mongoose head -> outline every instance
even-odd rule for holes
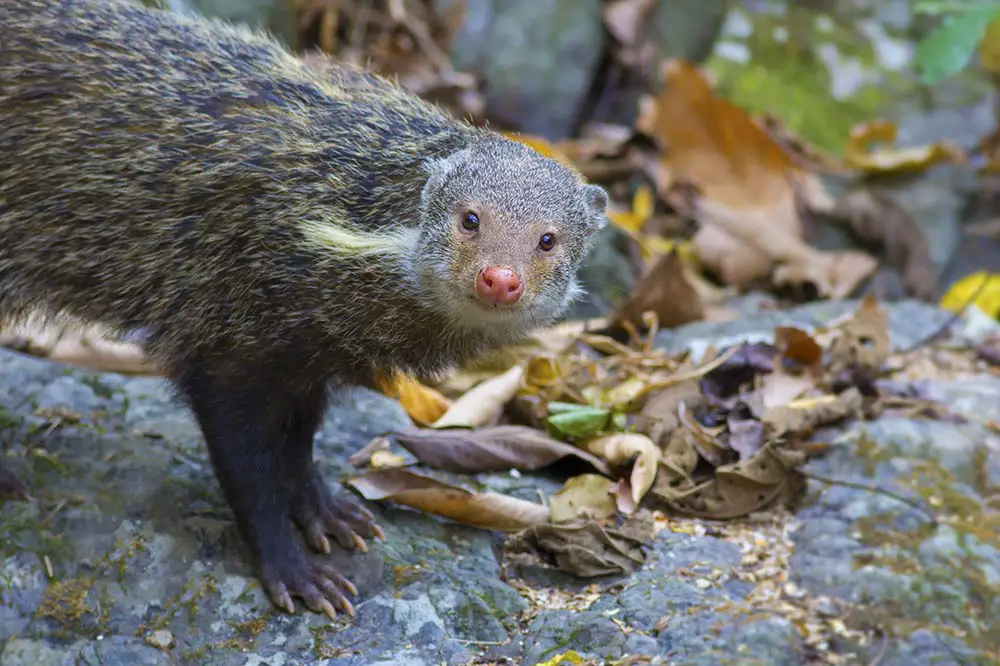
[[[608,197],[603,188],[585,183],[575,171],[523,144],[500,137],[480,140],[448,157],[428,161],[429,176],[422,194],[421,227],[415,268],[420,277],[420,289],[438,311],[445,313],[456,325],[502,335],[519,334],[556,320],[582,292],[575,274],[597,232],[606,225]]]

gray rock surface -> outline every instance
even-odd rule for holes
[[[628,245],[631,241],[625,233],[616,227],[610,225],[600,233],[579,273],[580,284],[585,288],[585,294],[580,300],[572,305],[566,315],[566,319],[583,319],[603,316],[615,310],[627,300],[638,278],[636,271],[628,255]]]
[[[466,17],[452,45],[452,57],[456,67],[481,77],[485,84],[486,112],[494,123],[509,125],[523,132],[540,135],[552,140],[564,139],[571,135],[601,58],[606,37],[604,30],[600,0],[551,0],[545,3],[534,0],[463,0]],[[435,6],[445,10],[458,0],[435,0]]]
[[[335,551],[332,556],[361,589],[354,622],[275,612],[255,583],[189,414],[175,406],[161,381],[82,371],[0,350],[0,429],[6,462],[22,474],[38,501],[0,505],[0,665],[9,666],[59,664],[322,665],[515,663],[534,664],[571,649],[599,660],[646,654],[661,664],[806,664],[815,645],[806,640],[793,612],[754,612],[792,601],[844,618],[847,627],[885,630],[887,639],[862,641],[863,633],[828,631],[828,647],[863,664],[881,654],[882,664],[926,663],[971,664],[997,635],[1000,538],[961,522],[931,526],[923,513],[891,497],[861,489],[872,484],[909,496],[922,494],[940,510],[979,512],[1000,482],[1000,439],[986,421],[1000,413],[1000,380],[985,373],[971,378],[919,382],[913,389],[947,404],[968,418],[962,423],[885,416],[876,422],[848,423],[816,437],[835,444],[831,452],[809,464],[811,473],[860,484],[849,487],[811,482],[806,503],[795,515],[762,516],[726,523],[678,520],[658,534],[645,565],[633,575],[584,582],[543,567],[512,563],[500,554],[500,537],[393,506],[373,506],[388,538],[365,555]],[[373,436],[408,423],[399,405],[381,396],[360,390],[331,406],[319,438],[319,457],[332,487],[349,472],[344,459]],[[805,306],[788,312],[751,315],[738,323],[689,325],[662,338],[668,348],[689,348],[770,331],[777,321],[810,327],[849,311],[857,304]],[[894,338],[903,345],[943,321],[945,314],[918,303],[891,306]],[[490,488],[531,498],[535,487],[555,488],[543,474],[481,476]],[[768,542],[766,561],[754,560],[754,541]],[[917,471],[925,480],[915,486],[899,478]],[[949,627],[966,631],[962,640],[949,635]]]

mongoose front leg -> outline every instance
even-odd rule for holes
[[[381,528],[375,523],[373,514],[361,505],[347,500],[335,500],[314,462],[314,438],[323,416],[327,395],[325,386],[318,383],[297,399],[291,411],[286,433],[286,473],[292,493],[291,517],[301,529],[308,544],[317,552],[330,553],[330,544],[326,536],[331,536],[345,549],[358,548],[367,552],[367,545],[363,537],[385,538]]]
[[[179,383],[188,396],[205,438],[214,469],[239,530],[254,560],[262,584],[274,604],[294,613],[293,596],[300,597],[311,610],[336,617],[335,604],[349,612],[353,610],[344,595],[345,591],[355,593],[355,588],[331,564],[311,562],[295,537],[291,514],[292,493],[288,478],[285,441],[289,404],[275,397],[270,383],[214,374],[206,367],[189,372]]]

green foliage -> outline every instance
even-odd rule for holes
[[[559,402],[550,402],[548,424],[563,434],[578,438],[587,438],[595,436],[605,429],[608,425],[611,414],[610,410],[583,405]]]
[[[1000,16],[1000,1],[954,1],[948,2],[940,0],[918,4],[917,10],[925,14],[942,16],[942,23],[918,45],[916,59],[921,71],[923,82],[933,84],[964,69],[968,65],[991,23]]]

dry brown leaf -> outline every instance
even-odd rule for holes
[[[508,542],[508,548],[511,552],[534,553],[547,562],[574,575],[585,578],[630,573],[644,563],[646,558],[642,546],[653,538],[653,522],[648,512],[642,511],[631,516],[617,529],[603,526],[593,521],[579,521],[575,523],[537,525],[511,537]]]
[[[631,498],[637,505],[655,481],[660,457],[660,450],[649,437],[636,433],[617,433],[587,440],[581,444],[581,448],[615,465],[622,466],[635,461],[630,476]]]
[[[905,148],[887,148],[875,151],[871,150],[872,143],[892,143],[896,141],[898,128],[893,122],[882,120],[876,120],[860,124],[852,129],[844,151],[844,163],[849,167],[869,173],[921,173],[938,164],[949,162],[965,162],[964,152],[956,145],[950,142],[941,142],[925,146]]]
[[[653,441],[662,446],[679,425],[678,408],[686,400],[690,405],[702,397],[698,378],[689,378],[684,380],[650,392],[639,414],[638,429],[649,436]],[[689,358],[683,365],[677,368],[676,373],[690,372],[696,367]]]
[[[939,294],[937,270],[933,261],[927,237],[919,223],[900,205],[887,196],[868,190],[856,190],[838,200],[829,217],[846,228],[861,244],[874,250],[881,249],[885,256],[885,263],[899,272],[904,287],[910,296],[929,302],[935,301]]]
[[[804,486],[803,478],[794,468],[806,460],[800,452],[764,447],[749,459],[717,468],[715,477],[689,490],[679,491],[668,489],[664,492],[657,486],[656,493],[674,512],[707,519],[724,520],[737,518],[787,502],[800,493]]]
[[[428,425],[436,421],[444,415],[451,405],[451,401],[434,389],[424,385],[415,379],[403,373],[397,373],[391,376],[379,376],[376,380],[376,384],[380,391],[388,397],[397,400],[417,425]]]
[[[722,432],[722,428],[708,429],[700,424],[686,404],[682,402],[679,406],[678,413],[680,423],[688,435],[688,440],[692,445],[705,460],[714,466],[723,465],[729,449],[719,444],[717,437]]]
[[[760,387],[756,392],[759,397],[761,409],[765,411],[788,404],[797,399],[807,392],[815,388],[817,382],[815,377],[809,374],[793,375],[785,372],[778,366],[775,371],[761,377],[760,382]]]
[[[761,220],[742,235],[712,219],[694,215],[703,225],[694,238],[702,262],[720,275],[725,283],[742,287],[771,274],[775,257],[768,247],[777,239],[789,239],[801,245],[802,225],[799,217],[796,186],[813,193],[822,189],[815,177],[802,171],[772,138],[740,108],[715,94],[710,83],[698,68],[679,60],[669,60],[662,69],[663,89],[656,99],[643,102],[637,129],[655,140],[661,152],[660,163],[652,176],[662,197],[672,199],[671,190],[681,184],[692,184],[702,197],[722,209],[731,211],[739,231],[744,217]]]
[[[793,435],[807,435],[813,432],[816,428],[832,424],[860,414],[864,405],[864,398],[857,389],[852,388],[840,394],[801,399],[768,410],[762,417],[765,427],[766,436],[771,439]]]
[[[138,345],[117,340],[107,331],[99,327],[72,321],[56,323],[46,323],[32,318],[20,324],[0,328],[0,345],[22,353],[63,364],[105,372],[113,372],[130,375],[160,376],[162,372],[144,353]]]
[[[485,381],[470,390],[454,402],[445,414],[433,423],[432,427],[439,428],[458,426],[463,427],[475,427],[489,425],[496,422],[502,413],[505,406],[514,396],[522,384],[525,370],[523,366],[517,365],[503,373]]]
[[[830,370],[835,373],[852,368],[859,368],[870,373],[878,372],[885,364],[891,351],[888,315],[874,296],[868,295],[862,302],[851,318],[842,324],[829,352],[831,357]]]
[[[402,469],[387,469],[369,472],[348,480],[347,484],[353,487],[366,499],[372,501],[390,499],[400,504],[461,523],[483,529],[511,532],[547,522],[549,513],[545,506],[497,493],[474,493],[446,483]]]
[[[435,468],[454,472],[473,473],[503,471],[514,469],[529,471],[540,469],[569,456],[584,460],[604,475],[611,473],[606,463],[589,452],[552,438],[533,428],[514,425],[501,425],[474,429],[429,429],[411,430],[392,434],[394,439],[411,453],[422,463]]]
[[[684,429],[675,429],[662,454],[660,467],[654,488],[659,488],[662,484],[672,488],[685,487],[690,487],[694,485],[693,475],[698,465],[700,456],[692,441],[690,434]]]
[[[616,509],[616,502],[613,493],[615,482],[603,476],[591,474],[585,474],[568,479],[562,488],[549,499],[550,522],[558,524],[578,520],[595,520],[600,521],[613,515]]]
[[[784,358],[789,359],[808,369],[815,369],[822,363],[823,355],[823,349],[813,337],[801,329],[793,327],[776,327],[775,332],[775,340],[774,345]]]
[[[866,253],[851,251],[825,252],[809,247],[798,236],[785,233],[773,226],[770,217],[765,217],[756,211],[733,209],[696,193],[688,193],[685,204],[693,216],[714,228],[723,229],[728,237],[741,240],[741,249],[732,249],[736,254],[722,258],[731,262],[739,262],[747,248],[756,247],[769,258],[770,279],[777,285],[791,285],[812,284],[821,295],[834,299],[846,298],[877,268],[877,261]],[[755,274],[754,278],[764,277],[763,273]],[[742,270],[739,266],[734,264],[734,270]]]
[[[682,261],[676,252],[672,251],[660,257],[656,262],[640,279],[633,289],[629,297],[610,319],[610,326],[619,327],[626,321],[636,326],[642,326],[643,314],[648,311],[655,312],[659,326],[670,328],[702,319],[704,315],[704,304],[699,293],[690,282]]]

